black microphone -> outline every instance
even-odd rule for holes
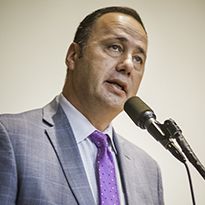
[[[124,109],[128,115],[134,122],[136,125],[143,129],[147,129],[148,132],[158,141],[168,150],[180,161],[185,164],[186,160],[183,154],[174,143],[171,138],[170,138],[166,136],[166,132],[163,128],[163,125],[159,123],[156,119],[156,116],[151,108],[142,101],[139,97],[135,96],[133,96],[127,100],[124,106]]]

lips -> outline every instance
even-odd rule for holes
[[[126,94],[127,92],[127,83],[124,82],[118,79],[113,79],[105,81],[119,90],[121,90],[125,92]]]

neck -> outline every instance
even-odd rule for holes
[[[100,109],[94,106],[88,106],[83,104],[83,102],[80,102],[78,101],[70,95],[63,91],[63,94],[66,99],[80,112],[87,118],[94,127],[100,131],[104,131],[110,124],[112,120],[116,117],[118,113],[113,113],[113,109],[108,110],[110,109],[103,107],[100,108]]]

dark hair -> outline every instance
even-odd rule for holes
[[[75,34],[74,38],[74,42],[78,43],[80,45],[81,49],[84,47],[88,39],[92,29],[92,27],[98,18],[105,14],[114,12],[117,13],[122,13],[131,16],[139,22],[145,31],[146,32],[144,25],[138,13],[133,9],[126,7],[106,7],[97,10],[86,16],[83,20],[79,25]]]

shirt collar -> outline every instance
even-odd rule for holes
[[[70,124],[75,137],[77,143],[81,143],[84,140],[92,133],[96,130],[97,130],[84,115],[80,112],[64,97],[62,93],[58,96],[58,100],[65,113]],[[111,124],[102,132],[110,137],[112,146],[115,152],[117,153],[114,145],[113,136],[113,128]]]

